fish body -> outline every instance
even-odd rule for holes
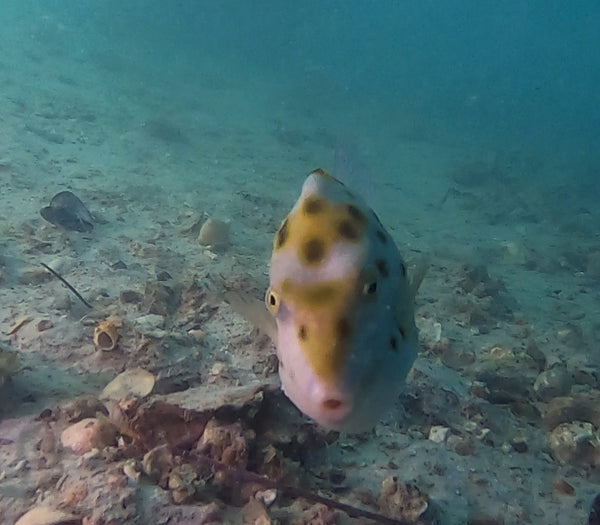
[[[71,231],[88,232],[93,231],[93,219],[89,211],[78,197],[70,191],[63,191],[56,194],[51,200],[50,205],[41,209],[40,214],[45,220],[55,225]]]
[[[417,355],[418,335],[414,320],[414,296],[421,278],[414,282],[408,278],[405,264],[394,242],[372,210],[342,183],[320,168],[310,174],[304,183],[300,197],[276,233],[270,267],[270,284],[264,301],[276,323],[276,341],[282,387],[288,398],[304,413],[326,428],[351,432],[357,432],[370,428],[393,403]]]

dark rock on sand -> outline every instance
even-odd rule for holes
[[[93,227],[93,218],[88,210],[78,197],[69,191],[62,191],[54,196],[51,201],[49,206],[42,208],[40,211],[41,216],[47,221],[55,225],[71,231],[88,232],[92,231]]]

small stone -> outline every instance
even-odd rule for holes
[[[142,294],[136,291],[132,290],[124,290],[119,294],[119,299],[122,304],[138,304],[142,302],[143,298]]]
[[[168,475],[172,468],[174,463],[174,458],[167,445],[161,445],[152,449],[143,456],[142,463],[142,467],[144,472],[148,477],[162,486],[167,479]]]
[[[58,510],[53,509],[47,506],[39,506],[30,510],[18,519],[15,525],[72,525],[81,523],[81,519],[71,514]]]
[[[103,390],[101,397],[107,399],[113,399],[118,400],[130,397],[145,397],[151,393],[155,384],[155,379],[154,375],[141,368],[135,368],[124,371],[114,378]]]
[[[67,293],[60,293],[55,296],[52,304],[53,308],[59,311],[66,312],[70,310],[72,304],[70,295]]]
[[[558,476],[554,481],[554,488],[557,493],[571,496],[575,495],[575,490],[573,486],[569,483],[562,477]]]
[[[510,443],[511,443],[513,450],[514,450],[519,453],[524,453],[528,451],[527,437],[523,436],[517,436],[512,439]]]
[[[52,274],[43,268],[29,268],[21,271],[18,278],[20,284],[26,285],[39,284],[50,281],[53,277]]]
[[[123,473],[131,480],[135,482],[139,482],[142,472],[142,466],[140,462],[133,458],[131,458],[125,462],[123,466]]]
[[[274,489],[267,489],[256,492],[254,497],[259,501],[263,503],[266,507],[270,507],[273,504],[277,497],[277,491]]]
[[[134,319],[133,323],[138,330],[144,335],[159,339],[164,337],[168,334],[163,328],[165,324],[165,316],[154,314],[147,314]]]
[[[243,508],[242,511],[244,519],[244,523],[256,525],[270,525],[272,521],[268,513],[266,506],[260,501],[252,497]]]
[[[114,270],[123,270],[128,268],[126,264],[121,260],[118,260],[118,261],[112,264],[111,267]]]
[[[229,244],[230,228],[229,224],[220,220],[212,218],[208,218],[201,227],[198,238],[199,243],[203,245],[209,245],[215,248],[224,248]]]
[[[41,332],[49,329],[53,327],[53,324],[51,320],[47,319],[42,319],[37,323],[36,327],[39,333],[40,332]]]
[[[542,372],[537,377],[533,388],[540,400],[544,401],[548,401],[554,397],[563,396],[570,392],[572,384],[571,376],[567,371],[565,367],[558,365]]]
[[[430,523],[423,520],[429,508],[429,504],[426,498],[416,486],[405,483],[395,477],[391,476],[383,480],[381,492],[378,502],[380,510],[387,516],[392,516],[413,523]]]
[[[560,424],[551,432],[549,444],[554,458],[560,462],[579,466],[583,465],[596,466],[600,465],[600,442],[592,424],[588,422],[574,421],[573,422]]]
[[[86,418],[66,428],[61,435],[61,441],[63,446],[72,450],[79,455],[89,452],[94,449],[102,449],[116,444],[117,429],[105,418]]]
[[[436,443],[444,443],[446,440],[450,432],[450,428],[443,426],[435,425],[430,428],[428,439]]]

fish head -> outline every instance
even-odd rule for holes
[[[276,321],[279,372],[284,392],[300,410],[326,428],[354,432],[368,429],[380,418],[384,409],[392,404],[416,356],[417,342],[410,287],[404,263],[395,244],[374,213],[343,184],[323,170],[317,170],[308,176],[299,199],[279,229],[275,237],[270,268],[270,283],[264,302]]]

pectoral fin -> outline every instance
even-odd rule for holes
[[[250,296],[247,296],[238,292],[228,291],[225,295],[225,299],[234,311],[240,315],[255,327],[264,333],[272,340],[275,345],[277,344],[277,328],[275,320],[267,309],[263,301]]]

